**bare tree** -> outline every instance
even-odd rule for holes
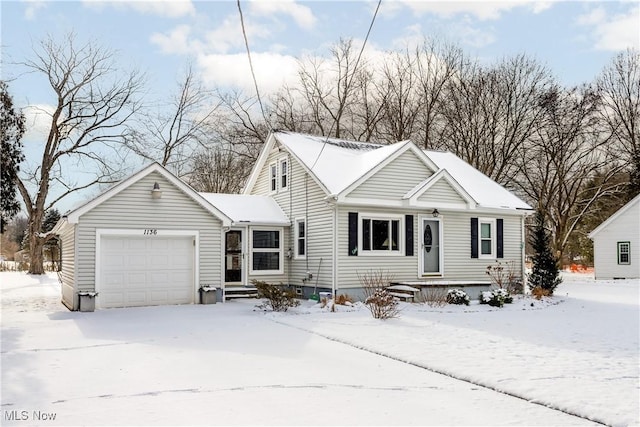
[[[487,68],[473,63],[467,65],[459,77],[451,80],[447,96],[447,102],[442,105],[446,122],[446,130],[443,135],[446,147],[484,173],[502,184],[510,185],[518,172],[517,161],[522,155],[526,143],[534,133],[540,121],[541,110],[539,99],[553,84],[550,72],[544,67],[523,55],[510,58],[506,58],[495,66]]]
[[[611,179],[620,169],[608,148],[610,140],[603,135],[597,120],[597,113],[599,106],[599,96],[589,87],[567,90],[556,87],[550,90],[541,98],[540,103],[543,113],[541,126],[537,127],[530,147],[526,150],[522,170],[520,188],[528,197],[537,204],[537,210],[543,213],[552,233],[552,243],[558,257],[562,256],[572,233],[589,212],[599,198],[612,191],[617,191],[616,185]]]
[[[186,172],[184,168],[193,152],[197,149],[198,141],[206,137],[208,130],[208,124],[218,105],[210,105],[213,98],[211,92],[205,89],[193,70],[192,65],[188,64],[181,80],[178,84],[177,92],[173,95],[169,105],[159,105],[156,112],[148,112],[141,116],[136,128],[132,128],[132,133],[134,137],[130,142],[130,148],[136,153],[144,158],[158,162],[170,168],[180,176]]]
[[[78,44],[75,36],[72,32],[59,42],[51,38],[44,39],[34,51],[34,58],[23,63],[30,71],[43,74],[49,83],[55,96],[55,103],[51,117],[48,135],[44,141],[41,162],[34,170],[21,173],[17,183],[29,217],[28,229],[30,256],[29,273],[40,274],[44,272],[42,254],[43,246],[51,236],[41,235],[44,213],[63,198],[74,192],[96,185],[113,182],[121,162],[111,161],[119,148],[130,136],[124,126],[140,106],[136,97],[142,85],[142,76],[134,71],[122,76],[115,71],[121,67],[115,61],[114,53],[92,42]],[[62,171],[64,159],[72,161],[93,175],[85,182],[77,183]],[[59,183],[63,188],[52,200],[49,196],[53,183]]]
[[[456,45],[436,40],[425,40],[414,52],[416,60],[414,70],[418,83],[416,90],[420,91],[421,105],[414,134],[411,140],[426,149],[431,148],[444,148],[442,137],[445,125],[445,120],[443,116],[443,105],[446,100],[447,88],[455,78],[459,78],[460,72],[464,67],[465,59],[463,52]]]
[[[597,80],[597,85],[603,104],[600,110],[602,120],[607,131],[615,142],[617,151],[621,153],[624,161],[629,165],[630,177],[628,200],[640,192],[640,51],[629,49],[615,57],[610,65],[606,67]]]
[[[247,158],[239,156],[233,151],[227,147],[216,145],[215,146],[202,150],[194,154],[192,158],[190,167],[191,171],[186,177],[190,185],[198,191],[216,193],[239,193],[242,189],[245,182],[246,178],[250,171],[252,164]]]

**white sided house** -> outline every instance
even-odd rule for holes
[[[588,236],[593,240],[594,248],[594,270],[596,279],[640,279],[640,195],[638,195],[592,231]]]
[[[92,201],[66,214],[54,228],[62,242],[62,301],[72,310],[82,309],[80,301],[92,297],[96,308],[199,303],[201,289],[215,289],[219,300],[250,286],[253,279],[292,286],[301,297],[324,292],[363,298],[362,276],[381,272],[396,283],[417,288],[434,286],[453,287],[472,287],[471,298],[490,285],[485,269],[499,261],[512,267],[518,276],[524,278],[524,217],[532,210],[526,203],[451,153],[421,150],[409,140],[385,146],[278,131],[269,136],[241,195],[198,193],[156,162],[116,185]]]

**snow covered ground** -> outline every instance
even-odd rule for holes
[[[595,282],[591,276],[568,274],[552,300],[541,302],[521,298],[502,309],[477,305],[436,308],[402,303],[401,317],[385,321],[373,320],[367,309],[359,305],[333,313],[307,302],[287,313],[265,313],[254,309],[255,300],[205,306],[199,305],[102,310],[91,313],[70,312],[59,303],[60,295],[55,275],[39,277],[18,273],[0,273],[2,344],[1,425],[9,425],[561,425],[640,425],[639,392],[640,283],[636,281]]]

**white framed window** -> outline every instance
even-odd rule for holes
[[[279,161],[280,171],[280,189],[285,191],[288,187],[289,177],[289,168],[288,159],[284,158]]]
[[[618,250],[617,249],[618,259],[618,264],[624,265],[628,265],[631,264],[630,257],[630,242],[626,241],[628,242],[617,242]]]
[[[269,167],[270,175],[270,190],[272,193],[277,191],[277,163],[271,163]]]
[[[251,274],[283,274],[283,236],[281,228],[251,228],[250,234],[251,270]]]
[[[363,214],[360,214],[359,238],[361,251],[360,255],[400,255],[402,250],[403,222],[403,216],[399,215]]]
[[[307,251],[307,237],[306,218],[296,218],[295,221],[295,259],[305,259]]]
[[[480,258],[496,258],[496,219],[479,218],[478,223],[479,232],[478,233],[478,253]]]

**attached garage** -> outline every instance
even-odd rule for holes
[[[196,295],[195,260],[195,236],[169,236],[150,239],[145,237],[126,235],[102,235],[99,244],[98,274],[96,290],[98,294],[97,303],[98,308],[185,304],[194,303]]]
[[[219,289],[221,298],[224,281],[222,249],[224,233],[233,225],[232,220],[189,186],[155,162],[112,187],[99,196],[76,209],[65,214],[52,231],[60,236],[62,255],[62,301],[70,310],[90,311],[94,309],[184,304],[199,303],[199,289],[203,287]]]

